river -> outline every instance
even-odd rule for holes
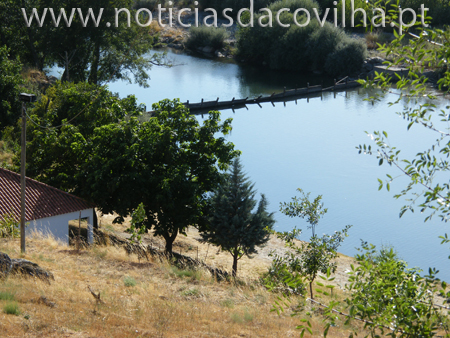
[[[298,194],[296,189],[301,188],[313,197],[321,194],[328,211],[317,227],[318,234],[335,232],[348,224],[353,225],[346,240],[339,251],[348,255],[354,255],[361,239],[377,245],[392,245],[397,250],[399,257],[408,262],[410,267],[418,266],[428,272],[428,267],[435,267],[441,271],[438,276],[443,279],[450,280],[448,245],[441,245],[438,236],[448,232],[448,226],[436,218],[424,223],[425,215],[418,213],[407,213],[399,219],[400,208],[406,203],[404,199],[397,200],[392,197],[409,183],[404,177],[395,180],[389,193],[386,189],[378,191],[378,178],[384,179],[387,173],[397,177],[401,172],[387,166],[379,166],[375,156],[359,155],[355,147],[360,144],[374,144],[364,131],[384,130],[388,133],[391,144],[401,149],[405,158],[410,158],[419,151],[424,150],[437,137],[434,133],[418,127],[406,130],[407,123],[394,112],[401,110],[402,106],[388,107],[387,103],[398,98],[394,93],[373,105],[363,99],[369,95],[361,89],[340,93],[324,93],[322,98],[283,103],[257,105],[251,105],[234,113],[228,110],[222,112],[223,118],[233,117],[233,132],[228,138],[242,153],[242,161],[246,171],[259,193],[264,193],[269,200],[269,211],[275,211],[277,231],[287,231],[296,226],[304,230],[301,239],[308,240],[310,233],[304,220],[288,218],[279,212],[279,203],[285,201]],[[324,83],[329,84],[331,80],[318,77],[305,77],[298,74],[265,71],[248,67],[242,67],[230,62],[197,57],[169,52],[168,56],[177,65],[171,68],[154,67],[151,71],[150,89],[119,82],[110,84],[109,88],[123,97],[133,93],[150,110],[151,104],[165,98],[179,98],[183,101],[198,102],[202,99],[208,100],[252,97],[282,91],[283,87],[292,88]]]

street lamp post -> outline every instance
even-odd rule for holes
[[[36,102],[36,96],[32,94],[21,93],[19,96],[22,103],[22,122],[21,145],[21,222],[20,226],[21,244],[21,252],[25,254],[25,199],[26,177],[26,173],[25,169],[26,161],[26,102]]]

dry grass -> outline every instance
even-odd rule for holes
[[[51,237],[36,235],[27,241],[27,252],[24,256],[19,253],[20,244],[18,240],[0,240],[0,250],[15,258],[20,257],[34,261],[54,274],[55,280],[50,286],[39,280],[12,277],[0,282],[0,292],[13,296],[18,305],[19,316],[0,312],[0,330],[2,336],[15,337],[194,337],[297,337],[300,333],[294,328],[300,323],[298,318],[290,316],[295,305],[304,300],[293,298],[292,307],[280,316],[269,311],[277,297],[255,281],[258,271],[269,264],[264,258],[241,262],[239,273],[242,278],[241,283],[217,282],[205,271],[184,271],[160,261],[139,262],[136,257],[126,255],[123,249],[94,246],[77,254],[73,247],[65,246]],[[188,236],[177,240],[176,252],[181,249],[183,254],[196,255],[198,246],[200,258],[208,251],[207,262],[211,264],[230,266],[230,257],[206,245],[197,243],[195,231],[190,231]],[[112,226],[107,219],[102,218],[102,228],[121,233],[127,226]],[[321,316],[312,319],[314,337],[322,335]],[[329,337],[345,337],[349,334],[343,328],[332,328]],[[98,303],[89,291],[88,287],[99,294],[102,302]],[[57,304],[51,308],[41,301],[42,297]],[[0,300],[0,310],[12,299]],[[158,242],[147,236],[146,241]]]
[[[186,35],[185,31],[179,28],[174,28],[166,27],[161,33],[161,38],[164,38],[173,43],[179,42],[183,41]]]
[[[372,32],[368,32],[365,36],[367,47],[369,49],[376,49],[379,47],[378,44],[382,44],[381,45],[390,43],[392,39],[392,36],[388,34],[381,31],[374,31]]]
[[[22,78],[31,82],[36,83],[40,83],[47,82],[47,78],[44,72],[38,70],[38,69],[31,67],[23,67],[21,73]]]
[[[149,27],[150,33],[151,34],[153,35],[158,33],[161,32],[162,28],[158,23],[157,21],[152,21]]]

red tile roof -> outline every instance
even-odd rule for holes
[[[92,208],[95,206],[82,199],[50,186],[27,177],[26,182],[26,221],[36,220],[44,218],[78,211]],[[17,221],[20,220],[20,196],[21,192],[20,175],[16,173],[0,167],[0,219],[3,219],[2,215],[6,214],[13,213]]]

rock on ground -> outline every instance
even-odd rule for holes
[[[50,284],[50,280],[54,280],[54,277],[52,273],[42,268],[37,264],[33,262],[23,259],[12,259],[6,254],[0,252],[0,277],[6,278],[9,275],[19,274],[25,277],[35,277],[47,282]]]

